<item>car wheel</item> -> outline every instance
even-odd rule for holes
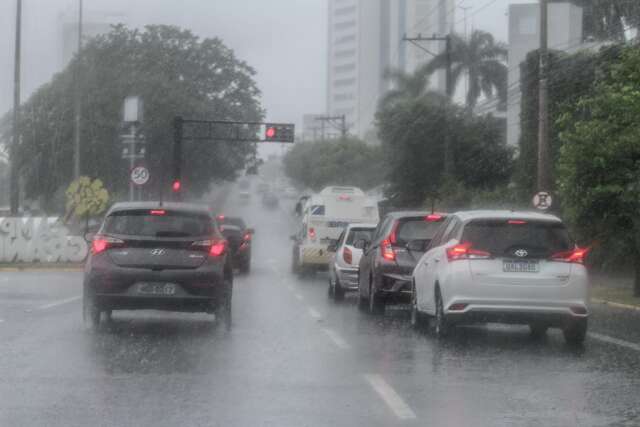
[[[331,299],[332,298],[334,297],[334,286],[331,277],[329,277],[328,282],[328,295]]]
[[[251,268],[251,263],[250,259],[248,259],[241,264],[239,269],[241,273],[242,273],[246,274],[250,272]]]
[[[443,338],[449,335],[451,328],[447,320],[444,312],[443,303],[441,295],[439,288],[436,288],[435,296],[436,308],[436,315],[435,315],[433,331],[435,336],[438,338]]]
[[[426,325],[428,324],[428,320],[425,314],[419,311],[417,303],[417,298],[415,282],[412,285],[411,308],[411,323],[412,327],[416,329],[421,331],[425,329]]]
[[[215,313],[216,315],[216,320],[220,325],[224,326],[225,330],[230,331],[232,324],[232,298],[233,286],[231,280],[225,278],[223,286],[224,288],[223,294],[220,301],[218,301],[218,305]]]
[[[368,299],[369,307],[369,313],[373,315],[379,315],[384,314],[385,309],[385,305],[384,301],[379,293],[375,292],[373,285],[373,280],[371,280],[369,287],[369,301]]]
[[[563,333],[566,343],[572,345],[582,345],[586,337],[587,329],[587,318],[572,321],[567,325],[563,329]]]
[[[100,324],[101,313],[95,301],[95,298],[85,289],[83,297],[83,320],[85,325],[93,330],[97,330],[99,328]]]
[[[345,290],[341,287],[340,283],[336,278],[336,280],[333,285],[333,297],[334,301],[341,301],[344,299],[345,295]]]
[[[529,324],[530,331],[530,335],[534,338],[541,338],[545,336],[549,327],[545,324],[543,323],[535,322]]]
[[[291,270],[293,274],[301,275],[301,270],[299,262],[299,249],[297,246],[293,246],[292,261],[292,265]]]

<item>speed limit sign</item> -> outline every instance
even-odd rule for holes
[[[533,204],[537,209],[542,210],[548,210],[552,206],[553,200],[551,195],[547,192],[539,192],[533,196]]]
[[[143,166],[138,166],[132,169],[130,178],[133,183],[137,185],[142,185],[146,184],[149,180],[150,176],[149,172],[147,168]]]

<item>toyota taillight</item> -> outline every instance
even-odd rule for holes
[[[349,248],[345,247],[343,250],[343,258],[346,264],[352,264],[353,259],[352,252]]]
[[[572,250],[560,252],[552,255],[550,260],[554,261],[570,263],[584,264],[584,261],[589,251],[589,248],[576,248]]]
[[[386,239],[381,242],[380,246],[381,256],[386,260],[391,261],[395,261],[396,257],[396,255],[391,243],[390,239]]]
[[[91,250],[93,254],[98,254],[108,249],[115,247],[120,247],[124,245],[124,241],[116,238],[105,236],[95,236],[92,241]]]
[[[446,250],[448,260],[451,261],[469,259],[487,259],[491,257],[490,253],[485,251],[474,249],[472,248],[472,244],[470,242],[466,242],[451,247]]]
[[[225,253],[226,247],[226,240],[203,240],[201,241],[197,241],[192,244],[192,248],[193,247],[200,250],[204,250],[208,252],[210,256],[214,256],[215,257],[220,256]]]

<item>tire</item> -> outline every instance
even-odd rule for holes
[[[83,294],[83,321],[86,327],[94,331],[98,330],[100,326],[101,312],[98,307],[95,301],[95,297],[85,288]]]
[[[249,259],[245,261],[240,265],[239,269],[241,273],[246,274],[250,273],[251,269],[251,263],[250,259]]]
[[[586,337],[588,324],[586,318],[582,319],[574,320],[567,325],[563,328],[563,333],[566,343],[570,345],[582,345]]]
[[[441,339],[446,337],[450,334],[452,327],[447,321],[446,316],[444,312],[443,303],[441,295],[439,288],[436,288],[435,295],[436,309],[436,313],[434,321],[433,332],[437,339]]]
[[[428,319],[426,315],[418,310],[416,288],[415,281],[412,285],[411,308],[411,316],[410,321],[413,328],[419,331],[424,331],[428,325]]]
[[[379,294],[374,291],[373,286],[373,281],[371,280],[370,282],[368,304],[368,310],[369,314],[374,315],[380,315],[384,314],[385,310],[385,303],[383,299]]]
[[[336,302],[344,300],[345,296],[345,291],[341,286],[338,280],[337,279],[333,285],[333,298]]]
[[[299,275],[301,274],[301,270],[299,262],[299,249],[298,247],[294,245],[293,247],[292,260],[291,272],[294,274]]]
[[[531,337],[538,339],[545,337],[549,326],[543,323],[539,323],[535,322],[530,324],[529,323],[530,333]]]
[[[231,279],[225,279],[223,287],[224,287],[223,294],[220,301],[218,303],[215,313],[216,317],[216,321],[227,331],[231,330],[232,322],[232,299],[233,287]]]

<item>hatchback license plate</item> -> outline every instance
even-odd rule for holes
[[[503,272],[528,273],[539,273],[539,261],[503,261]]]
[[[167,283],[140,283],[138,286],[138,293],[148,295],[157,295],[170,296],[176,294],[176,285]]]

